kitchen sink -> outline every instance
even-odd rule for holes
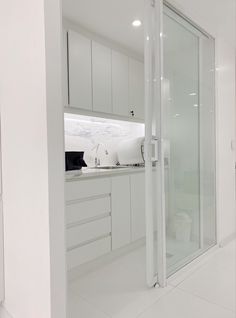
[[[108,170],[113,169],[130,168],[126,166],[117,165],[119,166],[100,166],[90,168],[92,169],[104,169]]]

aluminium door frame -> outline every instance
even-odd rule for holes
[[[163,71],[163,0],[146,0],[145,30],[145,125],[145,192],[146,198],[145,202],[146,220],[146,273],[147,285],[151,287],[157,284],[161,287],[165,287],[167,279],[166,274],[166,244],[165,221],[165,202],[164,179],[164,168],[163,145],[162,131],[163,97],[162,93]],[[155,225],[157,230],[157,243],[156,248],[154,242],[154,231]],[[157,210],[156,219],[156,224],[154,224],[154,214]],[[153,176],[155,176],[155,182],[158,184],[153,185]],[[153,162],[157,163],[155,169],[153,169]],[[155,149],[155,154],[153,157],[153,146]],[[155,123],[154,128],[152,124],[154,118]],[[154,212],[154,206],[156,209]]]
[[[151,287],[157,284],[161,287],[165,287],[167,283],[166,252],[165,195],[164,172],[163,139],[162,127],[163,105],[163,44],[163,24],[164,6],[188,23],[198,32],[204,36],[215,41],[215,38],[190,19],[177,8],[165,0],[145,0],[145,30],[144,34],[145,52],[144,56],[145,62],[145,194],[146,198],[145,202],[146,224],[146,275],[147,285]],[[154,230],[153,199],[154,195],[153,182],[153,173],[155,173],[159,183],[159,191],[154,199],[159,209],[157,209],[157,245],[155,252],[154,239]],[[217,155],[216,157],[215,182],[216,194],[215,192],[216,224],[216,240],[218,243],[218,223],[217,184]],[[215,156],[217,153],[217,123],[216,119],[217,107],[217,86],[215,89]],[[155,105],[157,109],[155,121],[157,126],[155,130],[153,142],[152,118]],[[155,149],[156,157],[152,158],[152,148],[154,145]],[[156,169],[153,169],[153,161],[157,162]],[[155,263],[158,269],[155,272]],[[215,79],[215,86],[216,86],[216,77]]]

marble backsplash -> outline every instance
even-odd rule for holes
[[[64,120],[65,134],[65,151],[85,151],[84,158],[88,166],[94,166],[95,161],[95,157],[99,157],[101,165],[113,165],[117,163],[117,152],[116,154],[117,145],[122,141],[130,138],[134,138],[144,136],[144,124],[100,118],[79,115],[65,114]]]

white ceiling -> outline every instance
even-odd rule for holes
[[[146,0],[62,0],[63,4],[63,16],[72,21],[95,33],[115,42],[128,49],[143,55],[143,27],[135,29],[131,24],[134,19],[144,19],[144,4]],[[222,38],[234,45],[236,37],[235,32],[235,6],[236,0],[168,0],[196,22],[214,36]]]
[[[101,35],[123,46],[128,49],[143,55],[143,27],[135,28],[132,25],[132,20],[139,19],[143,20],[144,4],[144,0],[63,0],[63,16],[72,21],[84,27],[89,30]]]
[[[230,44],[236,46],[236,0],[167,0],[171,3],[178,8],[195,22],[197,23],[209,33],[215,37],[218,37],[225,40]]]

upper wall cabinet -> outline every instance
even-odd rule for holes
[[[130,58],[129,61],[129,103],[130,111],[132,116],[139,119],[143,119],[144,117],[144,64],[136,60]]]
[[[92,72],[93,94],[93,110],[95,111],[107,113],[112,113],[111,77],[111,49],[108,48],[98,43],[93,41],[92,44]]]
[[[68,72],[69,76],[69,102],[70,106],[83,109],[92,110],[92,78],[91,55],[91,40],[83,36],[76,32],[69,30],[68,35],[68,63],[69,68]]]
[[[129,116],[129,106],[128,108],[129,102],[129,60],[127,56],[123,54],[116,51],[112,51],[112,94],[113,108],[113,112],[118,115],[125,116]]]
[[[135,59],[92,40],[74,31],[70,30],[64,33],[64,63],[63,67],[64,81],[64,106],[68,106],[87,111],[89,115],[92,112],[114,115],[112,117],[141,120],[142,122],[144,118],[144,68],[143,63]]]

